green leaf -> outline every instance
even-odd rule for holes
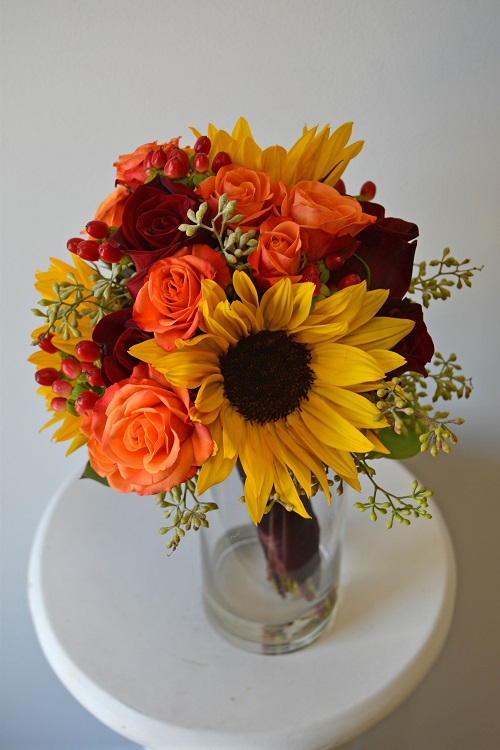
[[[82,479],[85,478],[91,479],[100,483],[106,486],[110,486],[106,478],[101,476],[97,474],[91,466],[89,461],[86,466],[80,478]]]
[[[390,455],[385,455],[384,457],[398,460],[407,459],[420,453],[421,448],[421,444],[419,440],[419,436],[415,430],[406,430],[405,434],[397,435],[392,428],[385,428],[380,430],[378,437],[386,448],[390,451]]]

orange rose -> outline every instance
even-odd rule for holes
[[[259,243],[256,249],[250,254],[248,259],[258,286],[263,289],[267,289],[283,278],[287,277],[294,283],[300,281],[302,277],[299,273],[301,258],[301,252],[300,227],[295,222],[277,217],[272,217],[264,222],[260,227]]]
[[[156,342],[167,351],[173,350],[177,339],[188,339],[195,333],[199,322],[198,308],[202,298],[201,283],[203,279],[213,279],[225,289],[230,280],[230,272],[221,255],[208,246],[196,245],[182,248],[169,257],[159,260],[150,267],[144,284],[139,291],[133,307],[133,319],[142,330],[154,333]]]
[[[178,148],[179,138],[177,137],[160,146],[156,141],[145,144],[136,148],[132,154],[121,155],[113,165],[117,168],[116,175],[116,183],[127,186],[132,190],[144,183],[147,178],[147,174],[144,169],[144,159],[147,154],[159,148],[163,149],[167,159],[174,148]]]
[[[374,216],[363,213],[360,202],[350,196],[342,195],[332,187],[317,181],[302,181],[293,187],[283,203],[282,213],[291,217],[301,228],[301,238],[309,259],[313,261],[325,257],[331,250],[334,238],[346,235],[354,236],[367,226],[376,221]]]
[[[201,182],[197,191],[208,204],[213,215],[217,214],[218,201],[221,195],[227,194],[229,199],[236,201],[235,214],[240,214],[245,217],[239,225],[244,231],[258,228],[272,213],[274,207],[282,204],[283,194],[279,185],[271,181],[267,174],[230,164],[218,170],[215,176],[209,177]]]
[[[98,475],[106,477],[111,487],[121,492],[135,492],[140,495],[149,495],[168,490],[194,476],[197,470],[213,453],[213,441],[207,427],[190,419],[189,412],[193,405],[188,390],[170,385],[163,376],[144,363],[134,369],[131,377],[109,387],[94,408],[90,428],[91,436],[88,444],[90,463]]]
[[[131,194],[129,190],[122,185],[120,185],[99,205],[93,219],[105,221],[110,226],[118,227],[121,226],[124,207],[127,200]]]

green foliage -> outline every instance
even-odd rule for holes
[[[123,256],[119,262],[111,265],[103,262],[99,265],[95,264],[95,273],[90,277],[94,284],[90,289],[79,283],[73,272],[68,272],[66,280],[53,283],[54,298],[43,298],[38,302],[38,306],[47,308],[46,312],[35,309],[31,310],[36,316],[45,318],[48,333],[62,334],[64,340],[68,340],[73,336],[80,339],[79,320],[88,316],[88,324],[93,328],[107,314],[132,305],[132,299],[125,284],[136,270],[129,256]],[[109,276],[105,276],[101,271],[110,271]]]
[[[88,461],[82,474],[80,478],[86,478],[91,479],[100,483],[106,486],[110,486],[106,478],[101,476],[97,474]]]
[[[160,528],[159,532],[163,534],[172,533],[166,544],[167,549],[171,555],[177,548],[186,531],[192,528],[196,531],[201,527],[208,527],[208,522],[206,518],[207,513],[218,508],[217,504],[209,502],[200,503],[196,496],[196,476],[191,479],[175,487],[170,491],[157,494],[157,504],[164,509],[163,516],[170,521],[170,525]],[[191,496],[193,503],[192,507],[187,507],[188,495]]]
[[[394,436],[390,436],[386,428],[380,431],[379,436],[384,445],[390,450],[392,458],[407,458],[419,452],[429,451],[433,457],[441,451],[448,454],[457,441],[457,437],[449,426],[464,424],[462,419],[447,419],[449,412],[433,411],[433,405],[422,403],[421,399],[427,398],[428,383],[421,375],[411,372],[383,384],[376,394],[379,399],[376,403],[381,415],[374,419],[379,422],[383,417],[390,422]],[[439,368],[436,372],[429,372],[429,379],[435,386],[432,402],[436,402],[440,398],[448,401],[453,396],[469,398],[472,388],[471,380],[457,373],[461,370],[453,354],[447,359],[437,352],[433,365]]]
[[[392,528],[394,521],[406,525],[410,525],[410,518],[433,518],[428,511],[428,498],[432,496],[433,492],[424,486],[420,486],[417,480],[413,480],[411,493],[403,496],[398,496],[381,487],[375,480],[376,470],[369,465],[365,457],[359,455],[355,457],[358,472],[367,476],[373,486],[373,493],[368,498],[366,502],[358,502],[353,505],[361,512],[369,511],[371,520],[376,521],[379,515],[390,515],[386,525],[388,529]]]
[[[422,303],[427,309],[431,299],[446,299],[450,296],[452,286],[461,289],[464,285],[471,287],[471,279],[475,271],[480,271],[483,267],[464,267],[471,263],[469,259],[460,262],[450,255],[450,248],[445,248],[440,260],[431,260],[428,264],[424,261],[414,265],[418,273],[412,278],[409,290],[410,294],[420,293],[422,297]],[[428,267],[435,269],[434,273],[428,276]]]
[[[249,271],[249,267],[245,260],[248,255],[255,249],[258,243],[255,237],[257,232],[253,230],[244,233],[240,228],[232,229],[245,217],[241,215],[235,215],[236,201],[229,201],[227,194],[223,194],[219,199],[217,215],[211,220],[210,226],[204,223],[204,218],[208,208],[208,203],[202,203],[196,212],[189,210],[187,216],[192,224],[180,224],[179,230],[185,232],[188,237],[192,237],[198,229],[205,229],[215,236],[219,244],[220,251],[225,260],[232,271],[239,270]]]

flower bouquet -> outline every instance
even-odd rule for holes
[[[194,147],[181,147],[179,138],[146,144],[116,161],[116,185],[81,234],[68,240],[66,261],[52,259],[49,270],[37,274],[36,288],[43,297],[34,311],[43,324],[33,332],[35,376],[56,429],[52,439],[70,442],[68,453],[86,444],[89,460],[84,475],[108,484],[117,491],[156,496],[169,524],[163,528],[169,552],[175,550],[187,530],[208,526],[207,515],[218,507],[202,495],[237,470],[242,478],[242,500],[258,530],[270,578],[282,596],[296,583],[302,590],[314,580],[319,544],[313,497],[320,490],[328,503],[348,485],[359,492],[361,473],[373,483],[373,494],[356,502],[358,510],[407,525],[412,518],[430,518],[428,499],[432,493],[416,482],[402,498],[377,485],[374,465],[380,457],[405,458],[423,450],[448,452],[457,439],[451,427],[461,422],[425,403],[431,386],[430,400],[470,395],[471,383],[461,373],[455,357],[436,354],[418,302],[406,295],[419,295],[425,308],[431,299],[446,299],[452,286],[469,285],[474,270],[444,251],[441,260],[414,265],[418,226],[386,215],[384,207],[374,202],[375,184],[366,181],[357,195],[349,194],[341,177],[363,142],[350,143],[352,123],[335,130],[307,128],[288,152],[282,145],[260,149],[242,118],[231,134],[209,125],[207,136],[193,129]]]

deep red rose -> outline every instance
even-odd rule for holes
[[[178,228],[180,224],[185,223],[188,209],[196,210],[199,204],[199,199],[194,192],[181,183],[177,183],[158,175],[154,180],[147,184],[138,186],[125,204],[121,226],[112,239],[112,243],[119,246],[122,251],[130,255],[138,271],[144,270],[170,250],[182,245],[190,244],[190,239]]]
[[[404,372],[411,371],[419,373],[425,376],[428,374],[425,365],[430,362],[434,354],[434,344],[423,319],[423,311],[421,305],[406,299],[389,299],[379,311],[376,316],[403,318],[414,321],[415,325],[411,332],[400,341],[393,349],[407,360],[406,364],[388,374],[391,377],[398,376]]]
[[[350,257],[340,269],[331,274],[330,281],[336,284],[348,274],[358,274],[362,280],[367,279],[366,263],[370,270],[369,289],[390,289],[390,297],[402,299],[408,291],[411,280],[418,228],[415,224],[394,218],[384,218],[384,208],[377,204],[367,203],[362,210],[377,217],[377,222],[361,231],[355,238],[360,244],[355,251],[355,257]]]
[[[128,353],[128,349],[137,344],[152,337],[152,334],[146,332],[139,328],[132,317],[132,308],[125,308],[105,316],[95,327],[93,333],[93,340],[101,346],[101,374],[106,386],[110,385],[121,380],[128,378],[139,361]]]

